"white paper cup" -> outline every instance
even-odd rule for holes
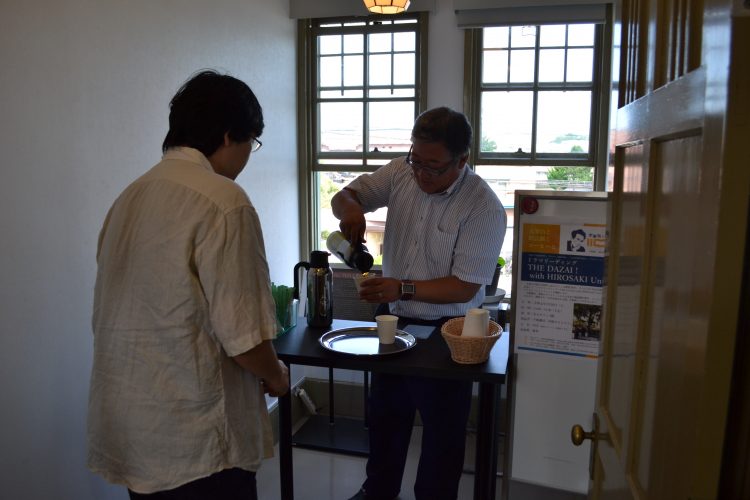
[[[395,341],[395,336],[398,319],[398,316],[390,315],[379,315],[375,317],[380,344],[393,344]]]
[[[480,337],[487,336],[489,331],[489,311],[485,309],[474,308],[468,310],[465,316],[462,331],[462,336],[473,337]]]
[[[361,292],[361,283],[368,279],[375,277],[376,276],[372,273],[367,272],[359,274],[360,273],[358,273],[354,275],[353,279],[358,293]]]

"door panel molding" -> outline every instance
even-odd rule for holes
[[[643,498],[717,498],[724,441],[730,379],[737,325],[745,240],[739,237],[747,228],[750,169],[747,164],[750,106],[747,37],[734,32],[749,29],[747,19],[731,19],[732,0],[623,0],[617,7],[615,33],[622,35],[613,44],[622,64],[615,90],[619,104],[611,136],[612,206],[608,282],[597,413],[601,416],[602,432],[611,435],[610,443],[601,442],[595,462],[595,478],[590,491],[603,500]]]
[[[616,116],[617,131],[614,140],[617,147],[622,147],[644,141],[645,138],[666,140],[676,136],[697,135],[704,124],[704,113],[703,98],[705,94],[706,74],[704,69],[700,68],[680,79],[670,83],[643,97],[619,109]]]

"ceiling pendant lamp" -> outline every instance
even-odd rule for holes
[[[397,14],[403,12],[408,9],[411,0],[364,0],[364,3],[370,12],[380,14]]]

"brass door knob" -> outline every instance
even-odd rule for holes
[[[592,442],[591,445],[589,467],[589,476],[591,480],[594,480],[594,467],[595,459],[598,455],[598,441],[601,439],[606,442],[610,441],[607,434],[600,434],[599,416],[596,412],[593,415],[593,430],[589,432],[584,431],[583,427],[577,424],[572,427],[571,432],[571,441],[576,446],[582,445],[585,440],[589,438]]]
[[[597,437],[596,431],[589,432],[585,432],[581,425],[576,424],[572,427],[571,432],[571,440],[575,446],[579,446],[587,439],[594,441],[596,441]]]

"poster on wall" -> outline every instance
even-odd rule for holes
[[[509,418],[512,428],[508,442],[509,475],[513,481],[525,482],[586,495],[589,482],[590,445],[573,446],[570,436],[572,426],[578,424],[590,429],[595,408],[596,384],[601,344],[606,331],[602,331],[608,229],[607,225],[608,197],[606,193],[554,192],[545,191],[515,191],[515,206],[520,208],[514,225],[513,284],[511,328],[514,364],[510,384]]]
[[[515,344],[516,352],[526,350],[592,357],[598,356],[601,333],[602,307],[602,289],[604,278],[604,261],[606,246],[606,225],[595,221],[562,219],[553,217],[529,217],[520,226],[520,251],[521,259],[517,285]]]

